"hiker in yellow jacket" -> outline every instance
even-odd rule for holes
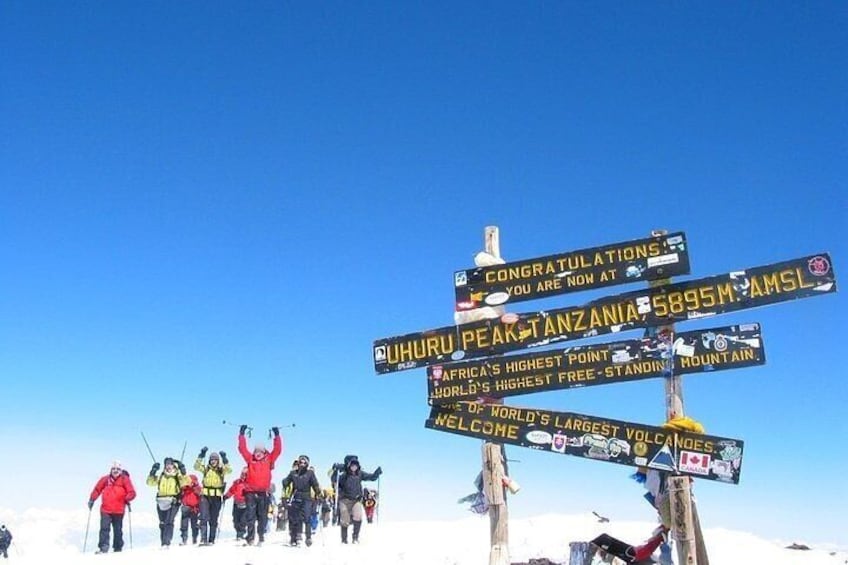
[[[204,465],[204,459],[209,449],[203,446],[193,468],[203,474],[202,487],[202,494],[200,502],[200,526],[201,540],[200,545],[214,544],[218,530],[218,523],[225,486],[225,476],[232,472],[225,452],[212,452],[209,456],[208,463]]]
[[[156,476],[161,464],[155,462],[146,481],[148,486],[157,487],[157,511],[159,519],[161,546],[169,547],[173,537],[175,518],[180,509],[180,498],[182,487],[191,483],[186,474],[186,469],[183,463],[169,457],[164,459],[164,469],[162,473]]]

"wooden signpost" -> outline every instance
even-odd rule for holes
[[[484,491],[490,504],[491,541],[490,565],[508,563],[504,444],[657,470],[666,473],[679,560],[687,565],[709,565],[696,510],[690,496],[691,477],[735,484],[740,480],[744,441],[581,414],[505,406],[502,398],[523,394],[658,378],[666,380],[666,420],[684,415],[681,375],[763,365],[765,356],[758,323],[676,333],[673,324],[837,291],[830,255],[823,253],[686,282],[671,282],[670,276],[689,273],[689,259],[685,234],[656,231],[649,238],[515,262],[454,272],[457,313],[562,294],[642,280],[649,280],[649,288],[602,298],[583,305],[519,314],[499,312],[492,318],[374,341],[372,350],[375,372],[382,374],[427,366],[428,403],[432,406],[426,428],[482,439]],[[638,328],[646,329],[645,338],[586,346],[554,347],[540,351],[507,355],[503,354]],[[498,259],[497,228],[486,228],[487,252]]]

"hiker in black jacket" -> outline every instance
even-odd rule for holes
[[[297,461],[297,468],[292,470],[288,476],[282,481],[283,492],[285,493],[288,487],[292,486],[288,513],[290,537],[290,545],[297,545],[297,538],[304,524],[305,526],[305,542],[307,546],[312,546],[312,529],[310,519],[312,512],[314,498],[320,493],[320,486],[313,470],[309,470],[309,457],[305,455],[300,455]]]
[[[8,549],[11,544],[13,536],[10,531],[6,528],[5,524],[0,525],[0,554],[4,558],[8,558]]]
[[[352,543],[358,543],[362,520],[364,515],[362,481],[373,481],[378,479],[382,473],[381,467],[377,468],[374,473],[368,473],[361,470],[358,459],[348,455],[342,472],[338,476],[338,495],[342,543],[348,543],[348,526],[353,523],[353,532]],[[338,471],[337,465],[333,470]]]

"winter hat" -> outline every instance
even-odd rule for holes
[[[123,468],[122,463],[118,460],[113,460],[110,467],[110,471],[114,469],[123,470]]]
[[[263,452],[267,452],[267,450],[264,444],[260,442],[255,445],[253,451],[255,453],[259,451]]]
[[[218,452],[212,452],[209,457],[209,459],[210,461],[214,459],[215,460],[220,460],[220,456]]]
[[[308,465],[310,461],[310,458],[306,455],[300,455],[297,461],[299,462],[303,460]]]
[[[174,460],[170,457],[166,457],[164,460],[164,465],[166,466],[174,463]]]

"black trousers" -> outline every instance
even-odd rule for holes
[[[311,518],[313,501],[309,499],[298,499],[296,498],[291,501],[289,508],[289,527],[291,542],[296,542],[297,536],[302,530],[305,525],[305,538],[310,539],[312,535]]]
[[[162,546],[169,546],[172,540],[174,531],[174,524],[176,516],[180,509],[180,504],[175,501],[168,510],[162,510],[157,507],[157,511],[160,524],[160,541]]]
[[[200,502],[200,519],[201,541],[212,543],[215,541],[218,526],[219,516],[222,505],[222,498],[219,496],[214,496],[202,495]]]
[[[245,538],[246,528],[246,521],[247,509],[246,505],[239,506],[239,504],[234,501],[232,514],[234,527],[237,534],[237,539]]]
[[[99,541],[98,546],[101,552],[106,553],[109,548],[109,537],[111,528],[113,535],[113,543],[112,547],[115,552],[121,552],[123,545],[122,525],[124,516],[123,514],[110,514],[101,512],[100,517]]]
[[[264,541],[264,534],[266,530],[268,517],[269,498],[269,494],[265,492],[246,492],[245,497],[247,505],[246,514],[246,541],[251,544],[258,532],[258,537],[259,541]]]
[[[181,508],[181,517],[180,526],[181,538],[183,542],[187,541],[189,525],[191,527],[192,541],[196,543],[199,531],[198,513],[188,506],[183,505]]]

